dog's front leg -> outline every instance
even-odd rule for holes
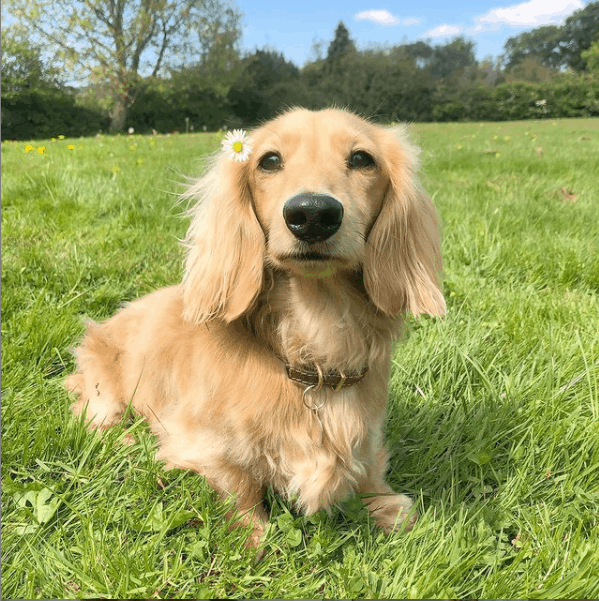
[[[387,534],[394,530],[403,529],[407,531],[411,530],[419,515],[413,508],[413,501],[405,495],[397,493],[385,482],[384,478],[387,466],[388,457],[386,451],[381,448],[376,454],[376,460],[367,471],[366,477],[358,483],[357,491],[369,512],[375,519],[377,525]]]
[[[235,508],[226,515],[232,522],[232,527],[240,527],[251,526],[252,531],[246,543],[248,548],[257,548],[268,523],[269,519],[263,504],[265,488],[239,467],[229,463],[222,462],[212,474],[206,474],[207,480],[223,501],[232,497],[235,502]]]

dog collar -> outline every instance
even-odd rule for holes
[[[336,391],[346,387],[354,385],[358,383],[364,378],[368,371],[368,366],[363,367],[359,372],[346,373],[337,370],[333,370],[326,373],[319,369],[303,368],[297,368],[287,364],[285,365],[288,378],[294,381],[318,390],[324,386],[328,386]]]

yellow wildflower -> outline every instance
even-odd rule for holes
[[[45,148],[44,146],[41,146],[37,148],[38,152],[38,153],[43,154],[44,154]]]

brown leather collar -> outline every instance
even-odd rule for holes
[[[325,386],[338,390],[358,383],[364,378],[368,371],[368,366],[363,367],[360,372],[352,372],[347,374],[337,370],[333,370],[325,373],[318,369],[306,368],[296,368],[286,363],[285,367],[288,377],[292,380],[315,389],[319,389]]]

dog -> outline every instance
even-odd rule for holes
[[[72,411],[84,417],[90,430],[117,425],[128,405],[147,418],[159,440],[158,460],[201,474],[222,498],[235,498],[234,525],[251,526],[247,546],[257,548],[269,519],[262,501],[267,487],[289,498],[307,515],[328,509],[352,493],[358,493],[377,525],[386,531],[411,528],[417,518],[410,497],[395,493],[385,481],[388,457],[382,441],[392,346],[402,331],[402,317],[405,313],[439,315],[446,311],[439,280],[442,266],[437,216],[417,177],[419,149],[410,141],[405,125],[387,130],[342,109],[310,110],[294,108],[254,130],[241,157],[220,150],[203,176],[183,196],[193,200],[183,283],[153,293],[127,305],[103,324],[88,323],[86,336],[75,352],[77,371],[66,380],[67,389],[78,396]]]

